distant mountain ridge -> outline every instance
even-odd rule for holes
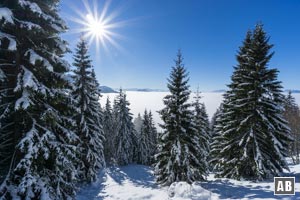
[[[116,93],[118,92],[113,89],[107,86],[100,86],[99,88],[101,93]]]

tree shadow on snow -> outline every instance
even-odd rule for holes
[[[99,173],[96,181],[92,183],[88,184],[89,183],[80,186],[80,190],[77,195],[76,198],[78,200],[96,199],[96,198],[100,192],[101,192],[104,187],[103,183],[105,178],[106,170],[106,169],[102,170],[101,169],[100,173]],[[99,186],[100,184],[100,188]]]
[[[108,169],[108,175],[116,182],[121,185],[122,185],[125,180],[131,181],[134,184],[145,187],[156,188],[155,180],[150,167],[142,165],[127,165],[129,166],[117,167],[112,167]]]
[[[80,190],[76,198],[77,200],[88,199],[104,199],[105,194],[101,192],[105,189],[107,183],[107,179],[113,179],[114,182],[120,185],[124,185],[124,181],[130,181],[135,185],[150,188],[156,188],[158,187],[155,183],[154,177],[150,167],[142,165],[127,165],[129,166],[115,167],[109,167],[105,169],[101,170],[98,176],[98,180],[92,184],[82,185]],[[147,197],[151,198],[151,194]]]
[[[280,176],[287,177],[295,177],[295,182],[298,183],[299,183],[300,179],[300,173],[297,173],[293,170],[295,169],[290,169],[290,172],[281,173],[283,174]],[[291,166],[294,167],[300,167],[300,165],[291,165],[290,168]]]
[[[199,183],[202,187],[214,193],[218,194],[220,199],[240,199],[245,198],[250,199],[254,198],[259,199],[269,198],[276,199],[282,199],[283,197],[291,199],[297,199],[297,194],[294,196],[275,196],[273,191],[267,190],[265,189],[269,189],[269,186],[264,186],[244,185],[236,185],[227,180],[215,179],[217,180]],[[269,180],[272,182],[273,184],[273,180]]]

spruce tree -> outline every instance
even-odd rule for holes
[[[193,103],[194,109],[194,115],[193,120],[195,124],[195,128],[196,128],[199,139],[200,139],[199,142],[201,149],[199,152],[201,155],[199,155],[202,162],[200,163],[203,165],[201,169],[205,170],[201,173],[205,173],[208,167],[207,158],[208,160],[209,148],[210,135],[209,124],[208,115],[207,115],[205,106],[202,102],[201,104],[200,101],[201,97],[198,89],[195,96],[195,102]]]
[[[1,145],[1,155],[5,157],[0,164],[2,169],[6,170],[5,178],[0,187],[0,198],[7,199],[64,199],[73,198],[75,194],[76,158],[76,147],[77,137],[75,133],[71,131],[74,122],[70,117],[73,110],[71,100],[67,97],[69,85],[65,78],[65,73],[69,71],[69,67],[66,61],[62,58],[67,49],[66,42],[61,39],[59,34],[65,31],[67,27],[58,15],[58,0],[44,1],[40,0],[30,1],[10,1],[6,0],[1,2],[1,7],[9,13],[4,19],[0,18],[0,64],[2,80],[0,87],[1,94],[0,117],[0,140],[6,145]],[[2,154],[5,150],[7,154]]]
[[[138,113],[138,115],[134,120],[133,122],[134,124],[135,129],[138,135],[140,134],[143,121],[143,120],[140,113]]]
[[[157,144],[156,139],[157,136],[156,129],[154,126],[151,112],[148,113],[146,109],[143,116],[140,134],[138,140],[138,154],[139,152],[138,163],[140,164],[147,165],[151,165],[153,161],[153,157],[155,152],[156,144]]]
[[[269,45],[269,40],[261,24],[258,24],[253,32],[248,31],[242,47],[238,53],[237,58],[238,64],[232,76],[232,82],[229,86],[229,89],[225,96],[224,108],[221,120],[223,142],[220,153],[219,165],[221,170],[218,176],[239,179],[248,179],[259,180],[278,175],[284,168],[289,169],[285,161],[289,139],[289,129],[282,115],[283,110],[282,107],[283,99],[281,83],[277,79],[278,69],[268,69],[267,65],[274,53],[270,51],[273,45]]]
[[[289,155],[292,159],[294,164],[300,164],[300,157],[299,159],[300,153],[300,112],[299,107],[296,103],[295,99],[292,95],[291,91],[290,90],[288,94],[285,98],[284,103],[284,108],[285,110],[283,114],[285,119],[286,119],[291,130],[291,136],[292,136],[294,140],[289,144]]]
[[[115,101],[114,108],[114,117],[116,122],[115,125],[115,131],[116,129],[114,144],[115,150],[114,154],[115,153],[114,157],[116,164],[121,165],[127,165],[133,162],[134,154],[137,143],[135,135],[136,136],[133,122],[132,121],[132,115],[130,112],[129,105],[130,105],[126,98],[126,93],[125,95],[121,89]]]
[[[177,59],[175,61],[175,65],[172,69],[168,83],[170,94],[165,97],[163,101],[165,106],[161,111],[159,111],[163,122],[161,126],[164,132],[159,139],[158,153],[156,155],[155,171],[157,182],[162,185],[169,185],[174,182],[181,181],[191,182],[204,179],[206,173],[202,163],[203,161],[200,155],[202,154],[201,147],[199,143],[200,139],[195,125],[193,122],[193,113],[190,109],[192,105],[188,103],[190,92],[188,82],[188,74],[183,64],[183,59],[180,51],[178,51]]]
[[[133,162],[140,164],[141,164],[141,158],[140,143],[142,135],[141,129],[142,129],[143,120],[139,112],[138,115],[134,120],[133,122],[135,131],[136,147],[134,148],[133,157]]]
[[[72,92],[72,96],[75,101],[75,104],[78,109],[78,114],[75,116],[77,124],[77,134],[80,139],[79,147],[80,151],[80,157],[79,174],[82,179],[90,182],[95,180],[99,169],[105,165],[103,150],[103,146],[104,136],[101,118],[102,116],[101,107],[99,101],[100,94],[99,89],[99,85],[96,79],[88,53],[87,43],[82,37],[77,46],[73,64],[75,67],[73,79],[74,79],[74,88]]]
[[[114,163],[112,163],[112,159],[114,156],[114,151],[115,147],[114,145],[115,135],[114,120],[113,116],[111,103],[109,99],[109,97],[107,97],[107,100],[104,108],[103,115],[103,128],[105,137],[104,148],[104,152],[106,163],[109,165]]]
[[[148,116],[148,123],[150,128],[149,128],[150,130],[149,134],[150,140],[149,138],[150,148],[150,152],[151,158],[150,163],[153,164],[154,162],[154,157],[157,152],[158,138],[158,134],[157,130],[155,126],[155,121],[154,123],[153,115],[151,111],[149,111]]]
[[[13,33],[12,29],[15,29],[16,24],[13,19],[14,15],[12,10],[12,6],[8,7],[8,2],[2,2],[1,5],[0,12],[4,12],[8,14],[4,15],[1,15],[0,22],[0,182],[1,184],[6,175],[9,170],[10,164],[14,150],[14,133],[10,130],[13,129],[13,125],[11,121],[13,119],[13,115],[11,111],[13,106],[12,97],[13,90],[15,86],[16,77],[15,73],[13,69],[15,66],[14,62],[15,60],[15,54],[17,45],[15,36],[8,33]]]
[[[225,141],[225,139],[222,134],[222,128],[226,125],[221,123],[223,122],[221,121],[223,112],[224,112],[223,105],[222,103],[214,114],[211,121],[211,137],[210,146],[209,159],[208,157],[209,163],[209,169],[217,174],[221,170],[221,166],[220,163],[222,163],[221,151],[224,145]]]

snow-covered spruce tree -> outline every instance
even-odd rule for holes
[[[291,130],[291,134],[294,140],[289,144],[289,155],[292,159],[294,164],[299,164],[300,162],[300,157],[299,159],[300,153],[300,112],[299,107],[296,103],[295,99],[292,95],[291,91],[290,90],[288,94],[285,98],[284,102],[284,106],[285,110],[283,115],[287,121],[289,126]]]
[[[201,148],[201,150],[199,151],[202,167],[200,168],[205,170],[201,173],[205,173],[207,171],[208,165],[207,161],[209,152],[209,145],[210,137],[209,122],[208,117],[204,103],[200,102],[201,97],[198,89],[197,91],[194,98],[195,100],[193,104],[194,110],[194,115],[193,120],[195,124],[195,128],[196,128],[199,139],[199,143]]]
[[[136,117],[135,123],[139,117],[141,121],[140,127],[138,127],[139,130],[137,131],[136,129],[137,138],[137,142],[138,146],[137,151],[136,160],[138,164],[149,165],[150,161],[150,150],[149,137],[148,114],[146,109],[144,112],[143,118],[139,115],[137,119]]]
[[[116,133],[114,141],[115,154],[114,157],[116,164],[121,165],[126,165],[132,163],[136,146],[137,146],[136,137],[133,121],[132,123],[132,115],[130,112],[129,105],[130,105],[126,98],[126,94],[124,94],[121,89],[115,101],[114,108],[115,127]]]
[[[0,182],[1,184],[3,180],[9,169],[11,158],[13,154],[13,133],[9,131],[7,131],[6,127],[9,126],[10,121],[6,120],[8,114],[9,108],[8,103],[8,95],[9,89],[7,86],[8,83],[5,75],[1,68],[3,66],[1,63],[0,67]],[[0,53],[2,54],[2,49],[0,49]],[[6,59],[1,57],[0,59]],[[8,60],[4,60],[6,61],[8,64]],[[1,13],[1,9],[0,7],[0,11]]]
[[[143,120],[140,113],[138,113],[138,116],[134,119],[133,123],[136,131],[138,135],[140,134],[142,125],[143,124]]]
[[[206,174],[203,162],[206,162],[199,156],[202,154],[201,147],[199,143],[200,139],[195,125],[193,122],[193,113],[191,109],[191,104],[187,103],[190,95],[190,92],[188,84],[188,74],[183,64],[183,59],[180,51],[178,51],[177,59],[175,61],[175,65],[172,69],[168,83],[170,94],[165,97],[163,101],[165,106],[159,113],[160,113],[163,123],[161,126],[164,132],[159,139],[158,152],[155,156],[155,171],[157,182],[162,185],[169,185],[174,182],[181,181],[191,182],[204,179]]]
[[[228,123],[233,127],[238,126],[238,124],[232,124],[235,122],[232,117],[238,118],[236,112],[235,115],[227,115],[228,111],[226,111],[227,107],[230,111],[230,102],[236,97],[233,94],[238,85],[243,83],[241,79],[243,71],[246,65],[247,59],[245,56],[237,56],[238,62],[243,64],[239,64],[238,66],[234,67],[234,71],[232,77],[233,82],[229,85],[231,89],[227,91],[224,95],[224,99],[217,111],[215,115],[216,119],[214,124],[212,124],[212,131],[211,135],[212,135],[210,147],[211,149],[209,157],[209,164],[211,169],[215,172],[217,177],[220,176],[219,173],[222,173],[223,164],[227,161],[222,154],[223,153],[223,149],[226,144],[228,138],[224,137],[223,129],[228,127]],[[249,48],[250,48],[252,37],[251,31],[248,31],[239,52],[240,55],[246,55]]]
[[[269,45],[269,38],[267,37],[262,25],[258,24],[253,32],[248,32],[244,43],[237,56],[238,64],[232,76],[232,82],[229,86],[229,89],[225,96],[224,107],[221,122],[223,126],[222,129],[223,145],[219,155],[220,157],[219,165],[221,170],[218,176],[237,179],[246,179],[259,180],[279,174],[284,168],[289,169],[285,160],[285,156],[287,156],[288,143],[290,140],[287,124],[282,115],[283,109],[282,105],[283,99],[281,83],[277,79],[278,70],[274,69],[268,69],[267,64],[274,54],[269,52],[273,45]]]
[[[32,1],[28,0],[1,1],[1,13],[6,11],[5,17],[0,19],[0,52],[0,67],[6,78],[3,84],[1,81],[1,97],[3,93],[1,100],[1,138],[4,136],[4,149],[10,149],[5,156],[6,173],[5,178],[0,187],[0,199],[67,199],[75,196],[75,175],[76,145],[77,135],[70,130],[74,124],[70,117],[73,110],[71,100],[67,97],[69,85],[65,78],[65,73],[69,71],[69,67],[66,61],[62,59],[63,55],[67,50],[65,41],[60,38],[59,34],[66,30],[66,26],[58,14],[58,0],[45,1],[39,0]]]
[[[155,125],[154,118],[153,120],[153,115],[151,111],[149,111],[148,114],[148,118],[150,130],[150,152],[151,158],[150,163],[153,164],[154,162],[154,157],[157,152],[158,137],[158,133],[156,128]]]
[[[115,146],[114,145],[115,133],[114,120],[113,116],[111,103],[109,97],[107,97],[107,99],[103,112],[103,127],[105,139],[104,146],[104,152],[106,164],[108,165],[112,164],[112,159],[114,155]]]
[[[14,56],[16,48],[16,41],[14,36],[8,34],[7,30],[4,30],[5,27],[14,26],[13,14],[10,8],[7,7],[1,3],[0,6],[0,61],[0,183],[2,183],[3,179],[9,170],[10,164],[14,150],[13,137],[13,132],[9,130],[12,126],[11,122],[8,120],[9,116],[12,117],[12,113],[9,112],[11,108],[9,100],[12,92],[13,88],[10,88],[12,83],[12,79],[10,73],[15,65],[14,64]]]
[[[133,121],[135,132],[136,146],[134,149],[133,156],[133,162],[137,163],[141,163],[140,161],[141,155],[140,148],[141,134],[141,130],[143,122],[143,120],[139,112],[138,115]]]
[[[223,104],[222,103],[214,114],[211,121],[211,136],[210,145],[209,159],[208,157],[209,162],[209,166],[210,170],[216,173],[221,170],[220,167],[221,154],[220,153],[224,145],[223,143],[225,143],[225,138],[222,137],[222,128],[226,125],[223,125],[221,119],[222,119],[222,115],[224,111],[223,106]]]
[[[72,92],[72,96],[78,109],[78,113],[76,115],[77,128],[76,132],[80,140],[78,147],[79,149],[79,156],[81,161],[78,170],[80,179],[90,182],[95,180],[98,170],[105,165],[103,150],[103,146],[104,136],[101,118],[102,116],[101,107],[99,101],[100,94],[99,89],[99,85],[97,82],[94,71],[93,72],[91,62],[88,52],[87,43],[82,37],[77,46],[73,64],[75,67],[73,79],[74,81],[74,88]]]
[[[139,154],[138,161],[139,164],[147,165],[151,165],[153,161],[153,157],[154,155],[157,142],[156,141],[157,133],[153,123],[152,114],[150,116],[150,112],[149,115],[146,109],[144,112],[141,128],[140,134],[138,140],[138,150]]]

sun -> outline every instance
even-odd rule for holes
[[[102,9],[100,9],[96,3],[100,1],[94,0],[91,5],[89,0],[82,0],[85,10],[77,8],[71,5],[72,10],[76,11],[76,15],[66,17],[71,21],[72,21],[79,25],[79,27],[70,31],[69,34],[80,33],[83,37],[83,38],[87,40],[90,46],[96,45],[96,53],[103,49],[104,49],[107,53],[110,45],[122,51],[124,50],[121,47],[118,42],[118,39],[124,39],[124,37],[120,34],[118,29],[128,24],[128,21],[124,20],[117,20],[120,14],[119,10],[115,10],[110,11],[109,7],[111,1],[105,1],[105,4],[101,5]]]
[[[104,39],[102,38],[108,37],[108,30],[104,22],[103,22],[99,19],[95,18],[92,14],[87,14],[86,16],[87,22],[86,26],[87,26],[86,30],[88,33],[89,34],[99,39]]]

